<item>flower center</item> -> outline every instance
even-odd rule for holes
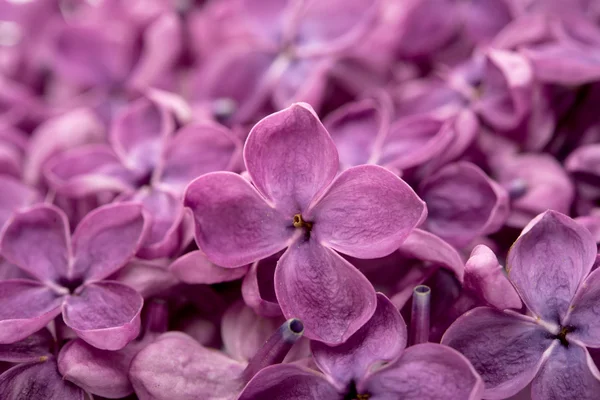
[[[304,220],[301,214],[295,214],[293,218],[293,225],[296,229],[297,228],[305,229],[307,233],[311,233],[310,232],[314,223],[307,221]]]
[[[357,393],[356,383],[353,379],[349,385],[347,393],[345,397],[344,396],[344,400],[368,400],[370,399],[371,395],[366,393],[365,394],[361,394]]]
[[[570,326],[561,327],[561,328],[559,332],[554,338],[559,340],[562,346],[569,347],[569,343],[566,338],[567,334],[574,331],[574,328]]]
[[[74,294],[75,290],[82,285],[84,281],[83,278],[72,279],[64,278],[66,277],[62,277],[58,279],[57,283],[64,288],[68,290],[70,294]]]

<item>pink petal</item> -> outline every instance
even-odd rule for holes
[[[182,193],[186,185],[194,179],[206,173],[223,170],[231,170],[238,161],[241,144],[237,138],[228,130],[216,124],[202,123],[195,123],[187,125],[178,131],[177,135],[170,141],[165,151],[165,163],[160,175],[160,180],[162,184],[174,189],[178,193]]]
[[[140,89],[144,89],[148,87],[164,84],[164,78],[176,64],[180,56],[183,45],[183,29],[181,20],[173,13],[165,13],[154,20],[146,29],[144,33],[144,48],[138,62],[129,79],[130,84],[134,87]]]
[[[84,400],[86,396],[83,390],[69,382],[63,380],[58,371],[55,358],[52,356],[38,362],[21,364],[17,365],[0,375],[0,398],[5,399],[50,400]]]
[[[136,394],[143,399],[168,400],[175,398],[183,400],[192,400],[206,398],[219,398],[226,399],[235,398],[241,387],[237,380],[245,366],[227,357],[221,352],[203,347],[190,337],[180,332],[168,332],[158,337],[156,341],[145,348],[136,355],[130,366],[130,377]]]
[[[113,203],[90,212],[78,225],[72,237],[74,259],[71,267],[73,272],[70,276],[83,276],[88,280],[102,280],[124,266],[136,253],[144,237],[146,224],[142,212],[142,205],[134,203]]]
[[[422,184],[420,192],[427,204],[429,213],[426,225],[428,230],[457,247],[464,247],[478,236],[494,232],[502,226],[508,215],[508,195],[506,191],[490,178],[477,166],[468,162],[461,161],[447,166],[425,180]]]
[[[57,117],[48,120],[35,129],[29,144],[28,153],[24,168],[24,180],[30,184],[34,185],[38,184],[45,164],[51,157],[63,151],[81,146],[85,144],[99,142],[104,139],[105,129],[98,117],[90,110],[86,108],[78,108]]]
[[[304,324],[306,337],[312,340],[317,340],[333,345],[343,343],[371,318],[376,308],[376,298],[374,290],[369,281],[354,267],[332,250],[323,246],[312,239],[306,242],[298,242],[291,246],[280,258],[275,273],[275,290],[283,313],[286,318],[299,318]]]
[[[359,391],[365,391],[373,394],[374,398],[390,399],[419,400],[425,398],[444,400],[462,399],[467,400],[477,400],[481,398],[484,388],[481,378],[466,358],[458,352],[448,347],[433,343],[426,343],[409,347],[402,355],[398,361],[389,366],[382,368],[367,378],[366,382],[359,386]]]
[[[376,101],[372,99],[367,99],[343,106],[328,115],[324,121],[324,125],[330,133],[338,150],[341,164],[346,168],[362,164],[377,163],[380,155],[379,142],[386,137],[389,129],[391,109],[391,104],[385,101]]]
[[[43,281],[50,280],[56,280],[67,274],[67,270],[71,256],[71,246],[69,234],[69,226],[66,215],[59,209],[53,206],[45,205],[39,205],[24,211],[16,212],[13,217],[7,224],[3,233],[0,245],[2,254],[7,260]]]
[[[185,193],[185,205],[191,209],[196,223],[195,241],[209,260],[220,266],[227,267],[240,267],[275,253],[287,247],[294,233],[291,216],[287,219],[269,205],[245,179],[238,175],[226,172],[217,172],[204,175],[190,183]]]
[[[415,227],[419,225],[427,213],[424,203],[405,182],[389,171],[381,167],[373,165],[364,165],[351,168],[339,175],[323,196],[307,214],[306,219],[315,223],[311,233],[319,242],[347,255],[363,258],[375,258],[387,255],[397,249]]]
[[[318,400],[322,399],[333,400],[342,400],[343,396],[339,393],[331,383],[326,380],[324,376],[310,369],[305,368],[292,364],[278,364],[263,369],[257,374],[253,378],[244,388],[241,394],[239,395],[238,400],[253,400],[258,399],[281,400]]]
[[[45,175],[50,186],[59,193],[66,196],[78,198],[105,192],[113,192],[118,193],[132,190],[135,184],[135,176],[133,172],[124,167],[121,162],[110,148],[104,145],[91,145],[77,148],[63,153],[52,158],[47,164]]]
[[[112,350],[118,350],[124,347],[139,334],[140,326],[140,314],[144,300],[136,291],[121,283],[109,281],[101,281],[95,283],[87,284],[79,288],[75,295],[68,297],[63,307],[63,317],[65,324],[76,332],[78,336],[93,346],[101,349]]]
[[[174,121],[167,109],[145,98],[142,98],[132,103],[117,116],[110,130],[110,140],[116,152],[128,168],[145,173],[159,164],[163,142],[174,129]]]
[[[509,251],[507,259],[507,269],[509,278],[515,286],[523,301],[532,312],[544,320],[558,324],[562,321],[580,284],[590,271],[596,259],[597,247],[589,231],[568,217],[555,211],[547,211],[536,218],[528,225]]]
[[[290,218],[295,214],[306,210],[315,197],[326,188],[333,179],[338,169],[338,155],[334,143],[310,106],[299,103],[268,116],[258,122],[250,132],[244,148],[244,157],[247,169],[252,181],[260,193],[270,200],[283,215]]]
[[[279,327],[283,322],[283,318],[265,318],[258,315],[241,301],[234,304],[224,313],[221,324],[221,335],[226,353],[235,359],[241,362],[247,362],[256,354],[266,341]]]
[[[494,400],[504,399],[517,393],[530,383],[547,358],[546,350],[552,345],[553,340],[548,332],[534,322],[533,318],[512,314],[505,313],[488,307],[480,307],[469,311],[454,322],[442,337],[442,344],[452,347],[464,355],[481,375],[486,386],[483,398]]]
[[[277,301],[275,293],[274,276],[277,260],[280,256],[272,256],[265,259],[253,263],[244,278],[241,289],[244,302],[250,307],[259,315],[267,317],[276,317],[281,315],[281,310]]]
[[[520,309],[522,304],[519,296],[508,279],[502,267],[499,263],[494,253],[486,245],[478,245],[473,250],[465,266],[465,280],[464,287],[474,293],[488,304],[501,310],[507,308]]]
[[[0,230],[14,213],[16,211],[20,208],[28,206],[39,200],[40,196],[35,190],[25,185],[19,180],[9,176],[4,175],[0,175],[0,185],[3,189],[3,194],[0,198]]]
[[[389,362],[397,358],[406,347],[407,339],[407,330],[405,322],[397,309],[385,296],[380,293],[377,296],[377,308],[371,319],[344,343],[333,348],[318,342],[311,342],[311,348],[314,359],[319,369],[334,380],[340,388],[346,388],[352,380],[359,383],[377,363]]]
[[[58,315],[59,315],[63,297],[59,295],[49,288],[37,282],[23,279],[24,280],[12,280],[0,281],[0,344],[13,343],[23,339],[44,327]]]
[[[600,269],[596,269],[585,279],[579,288],[570,306],[569,313],[562,325],[574,326],[575,330],[568,334],[568,338],[573,338],[590,347],[600,347],[600,322],[598,306],[600,303]]]
[[[44,355],[50,355],[53,346],[55,342],[54,338],[47,328],[42,328],[42,329],[26,337],[26,338],[16,342],[8,344],[0,344],[0,360],[15,363],[19,363],[37,361]]]
[[[593,400],[597,398],[600,391],[600,374],[587,349],[576,344],[571,344],[568,348],[557,344],[554,347],[548,359],[533,382],[531,393],[532,399],[538,400],[547,399],[564,399]]]
[[[184,214],[183,204],[178,196],[166,190],[152,186],[148,187],[143,187],[136,192],[130,195],[123,195],[117,200],[128,202],[130,201],[142,204],[147,222],[147,232],[144,237],[141,247],[137,254],[141,258],[153,259],[163,257],[171,257],[179,250],[182,245],[183,238],[182,225]]]
[[[248,270],[248,266],[236,268],[223,268],[211,263],[201,251],[193,251],[178,258],[169,266],[169,270],[181,281],[190,284],[212,284],[236,280],[243,277]]]

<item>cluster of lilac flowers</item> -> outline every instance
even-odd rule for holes
[[[600,400],[600,112],[600,0],[0,0],[0,400],[140,399],[145,400]]]

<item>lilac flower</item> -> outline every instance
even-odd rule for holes
[[[42,328],[62,312],[64,323],[76,332],[78,336],[98,348],[114,350],[122,348],[139,334],[140,322],[139,315],[144,300],[134,289],[120,283],[105,279],[119,269],[136,253],[145,233],[145,225],[140,204],[123,203],[105,206],[87,215],[81,222],[71,237],[67,219],[63,212],[53,206],[41,205],[17,212],[4,229],[0,244],[2,255],[30,275],[30,279],[7,280],[0,282],[0,294],[2,306],[0,310],[0,343],[9,343],[17,341]]]
[[[393,252],[426,215],[425,206],[408,185],[387,170],[376,166],[360,166],[346,170],[336,178],[339,163],[336,147],[309,105],[296,104],[261,120],[252,130],[244,147],[244,159],[252,184],[239,175],[223,172],[210,173],[198,178],[187,187],[184,204],[192,209],[196,224],[196,242],[211,262],[224,267],[239,267],[288,249],[281,257],[275,271],[275,291],[284,316],[300,318],[306,326],[306,337],[334,344],[343,342],[370,318],[375,308],[375,293],[369,282],[350,264],[338,255],[336,250],[351,256],[367,258],[381,257]]]
[[[545,210],[550,209],[563,213],[568,213],[574,198],[575,190],[573,184],[563,168],[553,157],[545,154],[526,153],[517,155],[512,154],[505,157],[500,157],[497,161],[492,163],[496,178],[501,185],[507,190],[510,198],[510,214],[506,222],[507,225],[522,228],[534,217]]]
[[[480,373],[486,385],[484,397],[491,399],[502,399],[517,393],[532,381],[532,399],[595,399],[600,388],[600,379],[586,346],[595,348],[600,345],[596,311],[598,301],[598,269],[590,273],[596,258],[596,244],[588,231],[566,216],[555,211],[547,211],[533,220],[524,230],[509,252],[507,263],[508,277],[532,315],[522,315],[512,311],[502,311],[487,307],[476,308],[458,319],[445,333],[442,342],[462,352]]]
[[[479,399],[483,388],[482,380],[463,356],[447,347],[431,343],[416,345],[405,350],[407,337],[406,326],[400,314],[385,296],[378,294],[376,311],[368,322],[342,345],[332,347],[316,342],[312,343],[313,358],[322,373],[292,364],[281,364],[265,368],[250,381],[239,396],[240,400],[267,398],[275,400],[292,398],[305,400],[354,398],[361,399],[420,399],[425,398],[448,399]]]
[[[201,68],[194,82],[193,103],[228,99],[234,109],[229,118],[234,122],[246,122],[262,110],[270,98],[279,109],[295,101],[305,101],[318,106],[322,101],[327,75],[335,60],[370,32],[380,13],[380,1],[354,0],[350,1],[306,2],[280,1],[267,3],[254,0],[244,0],[237,2],[229,2],[229,6],[239,11],[238,21],[247,28],[249,38],[230,44],[211,56],[208,63]],[[237,67],[245,64],[243,70]]]
[[[419,192],[427,204],[429,213],[425,226],[428,230],[454,245],[460,248],[465,246],[478,236],[495,232],[504,224],[509,212],[507,192],[498,184],[489,178],[483,171],[473,164],[466,162],[459,162],[446,166],[422,182]]]
[[[49,331],[45,328],[15,343],[0,345],[0,360],[18,364],[0,374],[0,397],[4,399],[18,399],[25,395],[32,400],[81,400],[85,399],[85,393],[82,389],[63,379],[58,370],[56,358],[52,348],[55,344],[54,339]]]
[[[120,201],[140,201],[150,217],[151,229],[139,255],[146,258],[154,258],[173,255],[186,241],[182,228],[183,210],[180,198],[184,188],[191,180],[206,172],[231,169],[236,166],[240,146],[239,141],[224,128],[212,123],[197,123],[186,125],[175,133],[175,122],[173,116],[165,106],[145,98],[141,98],[129,106],[115,121],[110,132],[111,146],[99,144],[81,147],[63,153],[53,159],[47,170],[47,178],[51,186],[63,195],[76,198],[106,192],[122,193]]]

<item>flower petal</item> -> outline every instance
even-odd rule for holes
[[[50,331],[46,328],[42,328],[42,329],[17,342],[6,344],[0,344],[0,360],[15,363],[21,363],[25,362],[38,361],[42,355],[50,355],[55,341]]]
[[[79,338],[68,342],[61,350],[58,357],[58,369],[64,380],[72,382],[78,386],[95,395],[111,398],[119,398],[127,396],[134,391],[128,377],[129,366],[133,357],[148,343],[140,342],[134,342],[119,351],[110,351],[97,349]]]
[[[164,257],[172,257],[182,245],[182,221],[184,217],[184,209],[179,196],[166,190],[152,186],[142,188],[130,195],[124,195],[119,197],[119,201],[142,203],[147,222],[147,234],[144,235],[144,239],[142,245],[137,254],[141,258],[152,259]],[[191,240],[191,236],[187,239]]]
[[[478,245],[473,250],[465,266],[465,280],[464,287],[472,292],[491,306],[495,307],[501,310],[508,308],[519,309],[523,306],[518,294],[508,279],[502,267],[499,263],[495,254],[486,245]]]
[[[446,400],[462,399],[467,400],[476,400],[481,398],[484,388],[483,381],[466,358],[458,352],[448,347],[434,343],[426,343],[409,347],[402,355],[398,361],[389,366],[382,368],[367,378],[365,382],[358,388],[359,392],[366,392],[371,393],[374,399],[390,399],[417,400],[427,398]]]
[[[17,342],[36,332],[44,327],[59,314],[63,298],[47,287],[37,282],[23,279],[24,280],[12,280],[0,281],[0,343],[4,344]]]
[[[277,364],[263,369],[253,377],[240,394],[237,400],[253,400],[258,399],[281,400],[288,400],[293,398],[295,400],[342,400],[343,396],[337,392],[334,386],[330,383],[320,374],[314,371],[292,364]]]
[[[64,381],[58,371],[54,356],[40,362],[20,364],[4,372],[0,377],[0,398],[7,399],[48,400],[84,400],[85,396],[84,391],[68,381]]]
[[[550,83],[571,86],[583,85],[595,81],[600,77],[600,52],[594,47],[587,47],[573,41],[567,41],[563,40],[558,42],[543,44],[524,49],[523,53],[531,62],[537,78],[544,83]]]
[[[178,258],[169,266],[169,270],[179,279],[183,282],[190,284],[212,284],[236,280],[243,277],[248,270],[248,266],[236,268],[223,268],[211,263],[201,251],[193,251]]]
[[[322,343],[316,342],[311,342],[311,348],[315,362],[321,371],[334,380],[341,388],[345,388],[353,381],[358,382],[362,380],[376,363],[383,362],[390,362],[399,356],[406,346],[407,338],[407,329],[404,320],[393,304],[383,294],[377,293],[377,308],[371,319],[344,343],[334,347],[330,347]]]
[[[523,301],[532,312],[544,320],[558,324],[563,320],[577,288],[590,271],[596,259],[597,249],[595,241],[588,230],[568,217],[555,211],[547,211],[536,218],[528,225],[509,251],[507,259],[507,268],[509,279],[513,282]]]
[[[259,315],[267,317],[275,317],[281,315],[281,310],[276,298],[274,282],[274,273],[279,256],[272,256],[254,263],[252,265],[244,278],[241,289],[244,302],[250,307]]]
[[[548,209],[552,209],[561,213],[568,214],[575,195],[574,184],[560,163],[552,156],[546,154],[525,153],[518,155],[512,155],[502,158],[496,167],[494,167],[498,181],[507,189],[511,198],[511,213],[507,221],[509,225],[521,228],[525,226],[529,221],[542,212]],[[570,165],[567,160],[566,165]]]
[[[457,136],[453,127],[453,120],[444,121],[429,114],[401,118],[390,127],[388,135],[381,151],[379,164],[393,167],[402,170],[421,165],[439,155],[444,151],[448,149]]]
[[[427,205],[429,213],[426,225],[428,230],[457,247],[463,247],[480,235],[491,233],[499,229],[508,216],[508,195],[506,191],[493,181],[476,165],[466,162],[458,162],[445,167],[423,182],[420,192]]]
[[[579,288],[571,304],[568,315],[565,319],[564,325],[572,326],[576,329],[567,336],[576,339],[587,346],[596,348],[600,346],[600,309],[597,307],[600,303],[600,269],[596,269],[585,279]]]
[[[145,98],[142,98],[132,103],[117,116],[111,128],[110,139],[114,149],[128,168],[144,173],[154,168],[159,162],[164,139],[174,130],[174,120],[165,108]]]
[[[245,366],[229,358],[219,351],[208,349],[202,346],[189,336],[179,332],[168,332],[158,337],[155,342],[149,345],[137,354],[132,361],[130,368],[130,377],[136,393],[141,399],[168,400],[176,399],[189,400],[207,398],[229,399],[235,397],[241,389],[237,381]]]
[[[306,242],[294,244],[280,257],[275,273],[275,287],[277,298],[285,318],[299,318],[304,324],[306,337],[312,340],[317,340],[333,345],[343,343],[371,318],[376,308],[376,294],[370,282],[354,267],[332,250],[321,245],[311,239]]]
[[[233,358],[242,362],[248,362],[261,348],[273,333],[284,322],[282,317],[278,318],[265,318],[258,315],[249,307],[242,302],[238,302],[230,306],[224,314],[221,323],[221,335],[225,351]]]
[[[200,123],[188,124],[178,131],[177,135],[170,141],[165,151],[165,164],[161,172],[160,180],[162,185],[167,185],[178,193],[182,193],[186,185],[194,179],[208,172],[224,170],[230,170],[234,165],[242,144],[231,132],[216,124]]]
[[[339,52],[359,43],[357,42],[372,30],[380,11],[381,2],[377,0],[353,0],[349,1],[341,0],[331,0],[326,2],[313,2],[307,3],[301,14],[301,18],[298,22],[298,31],[299,51],[313,50],[322,53],[330,53]]]
[[[109,281],[101,281],[82,286],[76,295],[68,297],[63,307],[63,317],[65,324],[75,331],[79,337],[95,347],[108,350],[118,350],[124,347],[139,334],[140,326],[140,314],[144,300],[136,291],[121,283]]]
[[[377,101],[373,99],[367,99],[345,105],[328,115],[323,124],[330,133],[338,150],[341,164],[344,168],[369,163],[375,163],[379,161],[381,149],[377,145],[377,139],[381,140],[386,137],[389,129],[391,109],[391,104],[388,104],[389,100]]]
[[[391,172],[382,167],[371,165],[364,165],[351,168],[340,174],[323,196],[307,214],[306,218],[314,223],[311,234],[320,242],[340,252],[351,256],[363,258],[375,258],[385,256],[396,250],[411,232],[427,215],[425,204],[406,183]]]
[[[41,280],[54,280],[66,275],[71,253],[71,246],[69,234],[69,226],[66,215],[58,208],[48,205],[38,205],[24,211],[16,212],[5,228],[2,235],[0,253],[9,261]]]
[[[532,380],[547,357],[544,353],[554,343],[551,335],[542,328],[535,324],[531,318],[505,313],[495,309],[486,307],[480,307],[467,312],[453,323],[443,336],[442,343],[457,350],[467,358],[482,377],[486,387],[483,397],[491,400],[502,399],[516,394]]]
[[[72,237],[74,259],[72,264],[73,272],[71,276],[81,276],[88,280],[101,280],[107,277],[125,265],[136,253],[144,236],[145,228],[145,223],[141,205],[133,203],[114,203],[91,211],[78,225]]]
[[[323,191],[332,180],[337,172],[339,163],[337,151],[330,136],[308,104],[297,103],[283,110],[267,116],[255,125],[248,136],[244,150],[244,158],[249,175],[260,193],[273,202],[278,210],[285,216],[290,218],[295,214],[306,210],[317,194]]]
[[[103,123],[92,110],[85,108],[77,108],[56,117],[49,119],[35,129],[30,140],[23,172],[24,181],[32,185],[38,185],[45,164],[53,156],[68,149],[75,148],[88,143],[96,143],[102,141],[105,136]]]
[[[37,191],[25,185],[19,180],[6,175],[0,175],[0,185],[3,189],[3,194],[0,198],[0,230],[10,218],[19,208],[28,206],[37,201],[40,197]]]
[[[45,176],[52,188],[61,194],[71,197],[82,197],[103,192],[109,192],[118,193],[133,190],[136,182],[134,173],[125,167],[110,148],[105,145],[89,145],[67,151],[52,158],[47,164]]]
[[[294,233],[291,219],[284,218],[279,212],[268,205],[245,179],[238,175],[226,172],[217,172],[204,175],[190,183],[185,193],[185,205],[192,210],[196,225],[195,236],[196,242],[209,260],[220,266],[227,267],[240,267],[275,253],[287,246]]]
[[[600,391],[600,374],[586,349],[576,344],[571,344],[567,347],[556,344],[553,349],[548,359],[532,383],[531,398],[535,400],[550,399],[565,399],[592,400],[597,398]]]
[[[183,34],[182,23],[179,17],[174,13],[165,12],[156,18],[145,30],[143,39],[144,43],[144,50],[140,56],[135,68],[131,73],[129,83],[134,87],[142,90],[149,87],[158,86],[165,81],[165,77],[169,78],[169,72],[175,65],[181,54],[183,43]]]

